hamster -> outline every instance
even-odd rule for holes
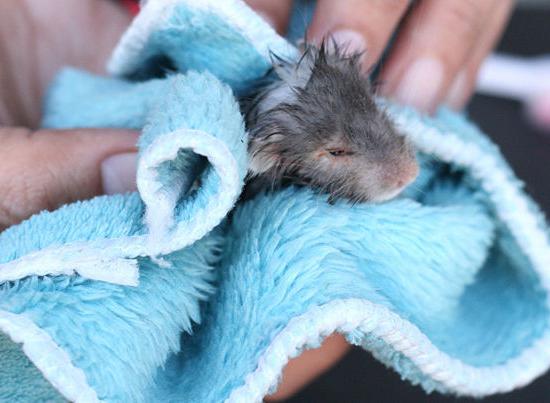
[[[305,45],[302,57],[295,63],[273,56],[273,70],[275,80],[260,91],[245,108],[246,123],[249,134],[249,169],[246,194],[254,193],[263,188],[275,189],[286,183],[291,183],[308,186],[328,194],[331,202],[341,198],[354,202],[379,202],[393,198],[415,179],[419,170],[413,148],[407,139],[398,132],[384,111],[375,103],[372,86],[366,74],[361,71],[360,61],[361,53],[347,54],[335,44],[324,41],[320,47]]]

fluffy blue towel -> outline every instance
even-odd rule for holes
[[[0,234],[0,401],[44,401],[183,402],[258,401],[275,388],[285,363],[336,330],[411,381],[430,391],[479,396],[505,392],[528,383],[550,367],[550,248],[545,221],[495,147],[484,135],[460,116],[444,110],[431,119],[408,109],[386,104],[400,129],[417,145],[422,168],[420,177],[399,199],[376,205],[326,204],[326,197],[305,189],[291,188],[235,206],[246,170],[246,133],[234,94],[244,93],[270,67],[269,51],[292,58],[297,52],[239,0],[149,0],[116,49],[109,68],[117,78],[96,77],[84,72],[65,70],[54,83],[46,107],[46,127],[127,127],[143,129],[139,144],[138,193],[101,197],[42,213]],[[299,8],[295,22],[303,22],[306,12]]]

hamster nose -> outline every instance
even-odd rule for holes
[[[416,161],[411,161],[413,162],[408,163],[402,167],[399,177],[397,178],[396,185],[399,189],[409,184],[415,180],[419,172],[418,165]]]

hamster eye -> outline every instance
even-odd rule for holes
[[[337,157],[344,156],[348,156],[353,154],[353,152],[349,150],[343,149],[331,149],[327,150],[331,156]]]

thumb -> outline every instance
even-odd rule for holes
[[[63,204],[90,198],[106,191],[110,193],[135,189],[135,158],[136,144],[138,134],[134,131],[103,129],[68,130],[40,130],[35,132],[21,128],[0,128],[0,216],[0,228],[10,226],[42,210],[52,210]]]

